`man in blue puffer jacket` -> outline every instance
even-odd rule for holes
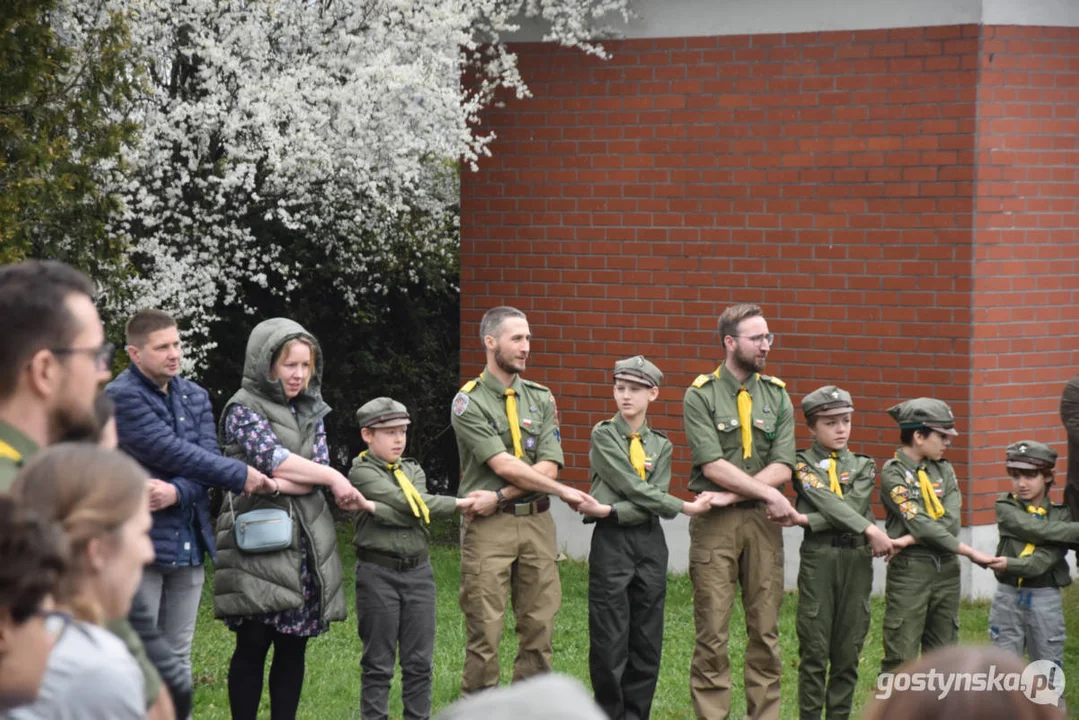
[[[132,364],[105,387],[114,403],[120,448],[143,465],[150,474],[150,507],[153,512],[152,538],[156,556],[153,565],[146,568],[140,590],[150,604],[158,625],[190,673],[190,654],[204,575],[203,561],[206,553],[216,560],[207,489],[216,486],[235,493],[272,491],[273,481],[245,463],[222,456],[217,442],[216,423],[207,390],[179,375],[182,350],[176,322],[169,314],[156,310],[142,310],[131,317],[126,326],[127,351]]]

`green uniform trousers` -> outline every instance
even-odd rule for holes
[[[498,685],[500,674],[498,651],[503,629],[507,599],[511,595],[519,644],[514,664],[513,681],[551,671],[553,619],[561,605],[561,585],[556,559],[556,530],[550,511],[522,517],[496,511],[492,516],[464,519],[461,550],[461,582],[459,598],[466,624],[466,654],[462,680],[462,694],[470,694]]]
[[[696,716],[706,720],[725,720],[730,714],[731,681],[728,648],[729,623],[737,589],[740,584],[747,629],[744,676],[747,716],[756,720],[779,720],[782,666],[778,635],[778,621],[783,595],[783,545],[781,528],[767,519],[763,503],[750,502],[708,512],[690,519],[689,575],[692,580],[696,637],[690,672],[691,695]]]
[[[589,623],[590,639],[589,670],[596,702],[612,720],[642,720],[649,717],[660,666],[664,621],[668,552],[663,531],[657,518],[653,516],[652,520],[636,526],[620,526],[615,522],[599,520],[593,532],[589,557]]]
[[[799,706],[801,719],[819,720],[825,706],[828,720],[844,719],[850,717],[854,692],[857,684],[859,659],[870,623],[869,597],[872,589],[873,575],[871,552],[863,537],[848,534],[807,532],[802,544],[798,581],[799,597],[796,626],[799,643]]]
[[[960,568],[958,556],[948,553],[936,553],[915,547],[904,551],[888,563],[886,587],[886,607],[882,630],[884,655],[881,667],[881,672],[891,672],[904,663],[936,648],[958,643],[960,591]]]

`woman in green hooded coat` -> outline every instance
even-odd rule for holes
[[[331,410],[321,397],[322,358],[317,340],[300,325],[286,318],[274,318],[256,325],[248,341],[241,389],[225,404],[218,433],[226,455],[244,460],[271,478],[274,494],[229,498],[222,509],[217,528],[218,561],[214,579],[215,613],[237,634],[227,682],[233,720],[255,720],[261,696],[266,655],[271,645],[275,648],[270,673],[271,717],[275,720],[294,719],[302,690],[307,640],[327,630],[329,623],[346,619],[346,607],[333,516],[320,486],[330,489],[339,507],[374,512],[374,506],[339,473],[330,466],[323,419]],[[293,543],[284,550],[255,554],[239,551],[233,532],[235,516],[257,508],[281,508],[293,517]]]

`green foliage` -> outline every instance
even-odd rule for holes
[[[103,2],[69,3],[62,0],[4,0],[0,8],[0,262],[13,262],[32,255],[61,258],[90,271],[96,277],[119,281],[114,267],[123,247],[119,239],[107,235],[106,224],[118,208],[116,200],[101,189],[103,175],[119,167],[119,151],[135,136],[136,124],[124,114],[139,90],[137,66],[133,64],[126,22],[121,15],[104,11]]]
[[[354,279],[352,269],[340,265],[321,245],[298,237],[288,243],[290,258],[303,264],[299,285],[285,293],[269,291],[249,282],[241,300],[258,314],[247,314],[235,304],[217,308],[222,319],[211,328],[210,337],[215,343],[205,367],[198,368],[199,382],[209,389],[217,409],[239,388],[247,337],[256,323],[273,316],[287,316],[297,321],[318,338],[324,355],[323,396],[333,409],[325,422],[334,465],[346,472],[352,458],[364,448],[354,413],[364,402],[379,396],[389,396],[407,405],[412,418],[407,455],[423,463],[431,490],[457,489],[458,461],[455,437],[449,427],[450,403],[459,386],[459,295],[456,285],[458,274],[456,255],[442,263],[411,268],[420,273],[411,280],[402,269],[387,269],[387,276],[398,281],[385,295],[360,295],[354,313],[348,310],[337,287]]]
[[[359,718],[361,644],[357,636],[353,576],[355,565],[351,544],[352,528],[341,524],[339,535],[350,617],[309,644],[304,688],[298,718]],[[692,588],[687,574],[668,575],[663,656],[652,715],[656,720],[683,720],[693,715],[689,692],[689,668],[694,642]],[[433,695],[435,713],[458,697],[464,656],[464,624],[457,597],[459,582],[459,552],[455,546],[432,546],[432,560],[438,593]],[[195,717],[212,720],[229,718],[226,684],[228,665],[234,646],[233,634],[212,617],[212,572],[209,568],[192,654],[195,683]],[[589,686],[588,661],[587,564],[568,560],[559,564],[564,600],[554,623],[554,670],[569,674]],[[795,628],[797,594],[787,593],[782,603],[779,634],[783,663],[781,717],[797,717],[798,643]],[[872,619],[861,660],[853,716],[857,717],[873,696],[882,653],[881,635],[884,598],[878,595],[871,600]],[[743,663],[746,644],[745,617],[740,601],[735,604],[730,623],[732,718],[744,715]],[[963,601],[960,612],[960,642],[980,645],[987,642],[988,603]],[[1075,668],[1079,651],[1079,589],[1066,588],[1063,598],[1069,635],[1065,650],[1065,668]],[[508,609],[500,654],[501,683],[510,683],[516,642],[513,632],[512,611]],[[391,688],[390,717],[402,717],[399,670]],[[1079,683],[1067,683],[1065,694],[1069,707],[1079,707]],[[268,692],[264,692],[262,710],[268,718]]]

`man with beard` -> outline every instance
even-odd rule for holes
[[[744,304],[728,307],[719,318],[718,331],[726,352],[725,362],[712,373],[698,376],[684,396],[684,422],[693,460],[689,489],[696,492],[735,493],[735,502],[690,519],[690,575],[693,586],[696,641],[691,667],[691,695],[698,718],[727,718],[730,710],[730,666],[728,654],[728,628],[737,584],[741,582],[748,637],[745,659],[746,716],[753,718],[779,718],[781,664],[778,637],[778,619],[783,590],[783,552],[781,528],[770,520],[783,521],[794,515],[794,509],[778,488],[791,478],[795,462],[794,415],[791,401],[780,379],[761,374],[774,339],[759,306]]]
[[[7,492],[20,466],[41,448],[70,436],[91,435],[97,430],[94,403],[100,383],[109,380],[114,348],[105,341],[104,330],[93,301],[94,285],[84,274],[60,262],[31,260],[0,268],[0,317],[4,318],[4,342],[0,344],[0,492]],[[149,620],[147,606],[140,596],[135,596],[128,622],[111,623],[109,629],[122,639],[134,655],[146,677],[149,719],[172,718],[175,710],[185,716],[190,706],[191,683],[171,647]],[[170,693],[160,693],[162,678],[167,683]]]
[[[512,593],[519,647],[514,666],[514,682],[551,670],[553,619],[561,603],[561,588],[556,562],[555,524],[549,513],[551,493],[575,508],[588,496],[556,481],[563,462],[555,400],[548,388],[520,377],[528,360],[531,335],[525,314],[515,308],[502,306],[489,310],[481,320],[480,333],[486,352],[486,367],[477,379],[466,383],[453,400],[451,420],[456,433],[462,468],[459,496],[475,497],[474,516],[464,522],[461,546],[460,604],[466,619],[466,653],[461,692],[468,694],[496,686],[499,679],[498,650],[502,632],[507,595]]]
[[[109,379],[114,346],[104,341],[104,331],[93,301],[94,286],[84,274],[61,263],[50,261],[29,261],[0,268],[0,317],[4,317],[4,342],[0,344],[0,492],[7,492],[20,465],[39,449],[73,433],[90,433],[97,426],[93,407],[99,384]]]

